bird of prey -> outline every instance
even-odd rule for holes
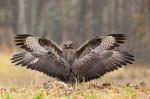
[[[132,64],[134,60],[134,56],[125,51],[117,50],[115,48],[121,46],[119,45],[125,42],[126,38],[124,34],[112,34],[102,37],[96,37],[86,41],[85,43],[78,48],[74,49],[74,43],[71,41],[65,41],[62,47],[62,48],[55,43],[51,40],[49,40],[44,37],[37,37],[32,35],[26,34],[19,34],[21,35],[16,35],[15,39],[16,45],[21,46],[19,47],[25,50],[25,51],[21,53],[13,55],[11,59],[13,64],[14,62],[16,66],[23,66],[29,69],[38,71],[58,79],[67,83],[79,81],[77,82],[84,82],[99,78],[108,72],[110,72],[118,69],[119,68],[128,64]]]

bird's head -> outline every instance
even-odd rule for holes
[[[73,41],[69,40],[70,41],[65,41],[63,45],[63,49],[73,49],[74,47]]]

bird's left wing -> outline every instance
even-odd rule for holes
[[[124,43],[125,37],[125,35],[123,34],[112,34],[102,37],[96,37],[92,39],[87,41],[81,46],[76,50],[76,53],[77,57],[80,57],[84,52],[88,54],[90,51],[98,46],[99,46],[99,49],[98,50],[100,51],[113,49],[113,48],[117,47],[122,43]]]
[[[20,46],[21,48],[27,50],[25,51],[34,52],[47,52],[47,50],[52,50],[56,52],[57,54],[61,55],[62,53],[62,49],[55,43],[51,40],[49,40],[43,37],[36,37],[32,35],[26,34],[18,34],[20,35],[16,35],[15,39],[16,45]]]
[[[76,75],[79,80],[80,81],[84,81],[82,80],[86,81],[91,80],[97,78],[98,78],[108,72],[113,71],[117,69],[122,67],[123,65],[132,64],[132,61],[134,61],[133,56],[126,52],[122,51],[118,51],[106,50],[101,53],[94,51],[80,59],[76,60],[73,65],[72,69],[74,73],[74,75]]]
[[[58,55],[50,52],[46,53],[36,52],[22,52],[24,53],[14,55],[11,60],[12,60],[12,63],[15,63],[16,67],[18,65],[23,66],[30,69],[45,73],[46,74],[50,76],[59,78],[61,80],[65,80],[67,76],[68,77],[70,69],[70,65],[62,58]]]

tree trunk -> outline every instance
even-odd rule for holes
[[[25,15],[26,17],[25,12],[25,0],[18,0],[19,7],[19,11],[18,24],[18,34],[27,34],[27,24],[26,21],[27,23],[26,19]]]

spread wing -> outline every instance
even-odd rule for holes
[[[86,81],[91,80],[96,78],[100,78],[98,77],[102,76],[108,72],[109,72],[119,69],[117,68],[121,68],[123,65],[132,64],[132,61],[134,61],[133,56],[126,52],[122,51],[118,51],[106,50],[101,53],[97,52],[95,50],[91,52],[89,52],[91,53],[85,56],[80,59],[76,60],[73,65],[73,69],[72,69],[74,73],[74,75],[77,75],[77,77],[79,80],[80,81]]]
[[[104,50],[115,49],[113,48],[117,47],[122,43],[124,43],[125,37],[125,35],[123,34],[109,34],[111,35],[107,35],[106,37],[97,37],[87,41],[81,46],[77,49],[76,54],[78,57],[81,56],[81,55],[84,51],[86,54],[90,52],[92,48],[93,49],[96,48],[98,46],[102,47],[98,49],[102,51]]]
[[[24,35],[16,35],[15,39],[16,45],[17,45],[26,50],[26,51],[33,52],[45,52],[49,49],[54,51],[58,54],[60,55],[62,54],[62,50],[61,47],[60,49],[58,45],[51,40],[49,40],[43,37],[35,37],[31,35],[27,34],[22,34]]]
[[[25,52],[23,53],[14,55],[11,60],[12,60],[12,63],[15,63],[16,67],[18,65],[23,66],[27,68],[31,68],[30,69],[45,73],[46,74],[50,76],[59,78],[61,80],[65,81],[68,76],[70,71],[70,67],[68,63],[66,61],[56,54],[54,54],[50,52],[45,53],[37,52]]]

